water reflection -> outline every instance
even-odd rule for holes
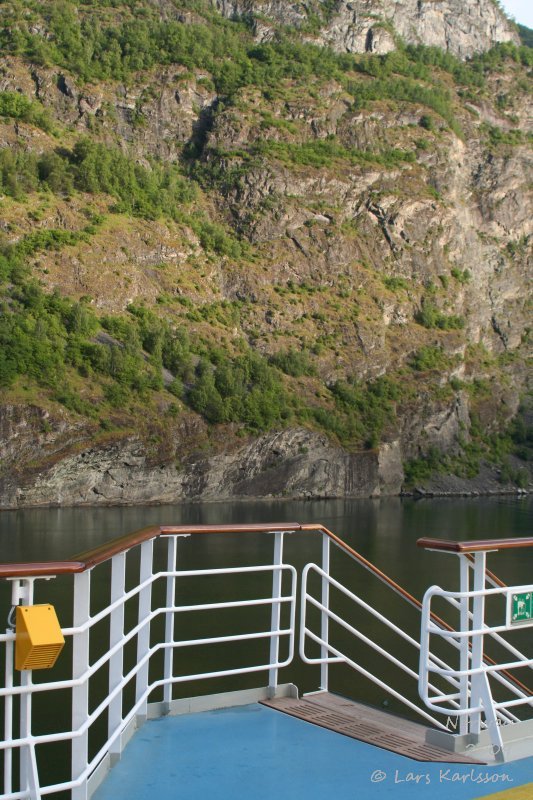
[[[368,557],[385,558],[393,564],[410,559],[416,551],[415,540],[423,535],[454,540],[531,535],[533,515],[533,498],[513,499],[505,498],[467,498],[420,500],[395,498],[299,501],[256,501],[133,507],[28,509],[0,512],[0,561],[14,561],[65,558],[147,525],[174,524],[227,524],[245,522],[283,521],[320,522],[346,540]]]

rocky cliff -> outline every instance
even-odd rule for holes
[[[21,444],[31,445],[31,455],[35,456],[41,445],[49,457],[28,470],[27,461],[22,470],[15,469],[0,480],[0,488],[4,507],[75,505],[174,503],[183,501],[239,499],[261,497],[308,497],[375,496],[399,493],[403,479],[401,455],[397,445],[385,445],[378,451],[350,454],[336,447],[324,436],[299,428],[264,435],[243,446],[222,447],[220,442],[215,452],[207,454],[193,453],[177,464],[175,455],[184,445],[184,433],[175,430],[171,453],[156,455],[147,451],[145,440],[136,435],[95,444],[88,438],[76,448],[71,435],[69,453],[62,452],[55,437],[42,435],[42,413],[37,409],[29,408],[23,421],[20,408],[3,408],[2,413],[2,434],[18,445],[17,463],[23,463]]]
[[[492,0],[481,0],[465,3],[460,0],[369,0],[338,0],[334,2],[318,0],[314,3],[288,3],[277,0],[212,0],[215,7],[230,19],[241,18],[251,21],[258,41],[270,41],[280,25],[293,26],[302,30],[302,35],[312,41],[328,45],[339,52],[362,53],[386,53],[394,50],[399,36],[407,43],[438,47],[462,58],[485,51],[498,42],[519,43],[517,32],[507,19],[499,6]]]
[[[12,11],[11,35],[0,67],[1,285],[3,317],[0,327],[0,506],[154,502],[260,496],[373,496],[426,485],[431,471],[456,475],[441,491],[481,491],[473,476],[484,463],[491,463],[490,491],[506,491],[529,486],[525,458],[530,451],[528,424],[516,413],[528,392],[531,264],[531,57],[497,7],[488,1],[447,2],[215,3],[219,17],[205,4],[143,2],[144,19],[118,3],[95,26],[91,10],[66,3],[60,15]],[[456,59],[487,50],[497,42],[510,43],[465,62]]]

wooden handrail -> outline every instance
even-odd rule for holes
[[[420,610],[423,607],[420,601],[384,573],[377,567],[336,535],[323,526],[318,524],[305,524],[300,527],[304,531],[316,531],[321,532],[331,540],[342,550],[353,558],[364,567],[406,600]],[[445,623],[439,620],[441,624],[445,625]],[[436,622],[439,617],[435,617]]]
[[[429,538],[421,538],[417,540],[417,546],[427,549],[438,550],[455,553],[462,553],[486,551],[495,551],[505,549],[526,548],[533,547],[533,537],[525,537],[521,538],[497,539],[486,539],[475,541],[466,541],[460,542],[449,540]]]
[[[159,526],[149,526],[114,539],[95,548],[73,556],[73,560],[81,562],[84,566],[84,571],[97,565],[122,552],[124,552],[146,541],[160,536],[160,530]]]
[[[13,579],[28,577],[52,577],[57,575],[72,574],[83,572],[86,568],[82,562],[71,560],[65,561],[56,561],[5,563],[0,564],[0,578]]]
[[[298,531],[302,530],[302,524],[294,522],[283,522],[281,523],[245,523],[230,525],[202,525],[190,526],[186,525],[176,526],[161,526],[160,530],[162,535],[172,535],[176,534],[189,535],[193,535],[205,533],[216,534],[223,533],[245,533],[262,532],[267,533],[279,531]]]
[[[187,535],[194,535],[206,533],[216,534],[288,531],[296,531],[301,529],[300,523],[286,523],[218,525],[168,526],[150,526],[119,537],[88,551],[83,552],[63,561],[52,561],[9,563],[0,564],[0,578],[44,577],[65,574],[73,574],[83,572],[101,563],[146,541],[154,538],[176,534]]]

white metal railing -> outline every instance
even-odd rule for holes
[[[397,699],[435,724],[445,729],[437,719],[432,717],[406,698],[402,694],[370,672],[336,647],[329,641],[314,633],[307,625],[307,610],[309,604],[320,610],[320,612],[327,615],[328,621],[332,620],[398,668],[411,677],[417,679],[417,673],[344,619],[330,610],[323,602],[319,601],[308,592],[308,575],[311,570],[326,580],[329,586],[333,586],[351,600],[410,644],[419,648],[418,643],[386,617],[365,602],[359,597],[330,576],[315,564],[308,564],[304,570],[302,578],[302,595],[300,633],[300,656],[308,664],[323,664],[344,663],[374,682]],[[320,645],[322,651],[334,654],[313,658],[306,655],[305,648],[306,637]]]
[[[468,733],[479,733],[482,712],[489,730],[495,754],[504,752],[504,746],[501,734],[501,725],[517,723],[521,720],[512,713],[512,709],[528,706],[533,709],[533,697],[508,679],[504,674],[516,669],[533,668],[533,654],[529,658],[509,644],[511,651],[519,655],[512,660],[488,663],[483,659],[483,639],[488,636],[497,636],[499,644],[503,644],[501,634],[512,630],[512,624],[507,617],[503,624],[489,626],[484,622],[480,613],[470,613],[467,617],[469,625],[463,630],[455,631],[442,630],[431,620],[431,607],[433,598],[437,597],[446,601],[455,608],[461,608],[461,604],[472,601],[475,607],[482,605],[486,597],[502,597],[508,606],[512,594],[533,593],[533,585],[529,585],[464,592],[450,592],[434,586],[427,590],[423,601],[419,688],[420,695],[428,708],[437,713],[449,715],[451,713],[468,722]],[[455,667],[444,667],[435,663],[431,648],[432,637],[450,642],[456,647],[459,641],[459,664]],[[442,676],[460,681],[460,691],[452,694],[437,690],[429,684],[429,674]],[[490,682],[492,677],[512,695],[507,700],[496,700]],[[530,627],[522,627],[525,643],[531,645],[533,640]]]
[[[512,618],[511,608],[513,600],[518,604],[521,597],[533,597],[533,585],[508,586],[487,570],[486,553],[514,547],[532,547],[532,539],[455,543],[428,539],[418,542],[423,547],[456,554],[459,558],[460,591],[446,591],[436,585],[426,591],[422,606],[419,693],[427,708],[435,713],[455,716],[458,721],[459,733],[478,740],[482,728],[488,729],[495,760],[505,760],[505,747],[502,734],[502,727],[519,723],[532,717],[533,694],[515,672],[533,669],[533,600],[528,614],[524,612],[523,619]],[[457,618],[456,626],[444,628],[434,622],[434,602],[444,603]],[[450,644],[455,657],[453,666],[437,664],[434,654],[436,649],[440,651]],[[458,692],[449,692],[430,684],[430,675],[435,682],[438,677],[458,682]],[[488,655],[487,648],[490,644],[492,654],[499,654],[496,660]],[[522,648],[517,647],[517,639],[521,640]],[[488,600],[491,604],[490,614],[487,609]],[[514,641],[507,640],[510,633]]]
[[[158,692],[168,706],[172,700],[172,687],[180,683],[264,672],[269,674],[269,687],[275,688],[279,670],[292,661],[294,651],[297,575],[294,567],[283,562],[283,530],[273,532],[274,556],[271,564],[213,569],[178,569],[177,559],[179,534],[161,537],[166,547],[166,569],[157,569],[154,560],[154,543],[159,534],[140,543],[135,549],[140,550],[138,579],[130,590],[126,584],[127,552],[120,552],[109,558],[111,569],[109,602],[95,612],[91,612],[91,587],[101,565],[93,566],[74,575],[73,598],[73,626],[61,629],[72,650],[72,674],[65,679],[34,677],[31,670],[13,671],[15,635],[10,629],[0,636],[0,643],[5,649],[5,688],[0,689],[4,707],[4,729],[0,749],[4,757],[2,800],[36,799],[69,791],[73,800],[85,800],[88,795],[88,779],[106,754],[120,756],[123,732],[132,721],[142,722],[146,718],[148,700]],[[270,624],[239,632],[175,637],[176,622],[187,615],[209,614],[251,610],[259,614],[270,607]],[[270,575],[270,590],[266,596],[257,590],[258,596],[233,598],[210,602],[176,602],[176,588],[189,579],[211,581],[224,577],[226,585],[232,586],[241,575],[253,579],[255,585],[261,576]],[[180,674],[176,654],[186,648],[208,648],[245,642],[255,644],[240,664],[230,666],[212,665],[209,657],[202,658],[209,668]],[[34,707],[38,698],[46,693],[63,699],[65,692],[70,693],[72,707],[71,726],[51,732],[35,732]],[[70,776],[47,784],[39,780],[38,763],[41,751],[60,742],[70,744]],[[42,576],[25,576],[12,579],[12,604],[33,605],[35,583]],[[91,696],[95,680],[108,686],[103,698],[94,702]],[[90,748],[90,735],[100,725],[106,727],[96,747]],[[165,601],[160,604],[153,601],[154,592],[163,583]],[[91,658],[95,643],[105,652]],[[279,644],[286,640],[286,654],[281,658]],[[155,630],[163,620],[164,636]],[[153,668],[158,658],[163,664],[157,672]],[[136,620],[128,622],[134,612]]]
[[[446,726],[437,718],[429,714],[418,704],[409,699],[403,691],[395,688],[359,663],[351,656],[334,644],[330,635],[330,621],[334,623],[380,656],[384,665],[386,661],[412,680],[414,688],[418,682],[418,672],[413,669],[391,652],[378,644],[353,624],[332,611],[324,600],[325,595],[329,601],[329,587],[333,587],[379,624],[402,639],[403,643],[414,649],[418,655],[420,643],[386,616],[329,575],[317,565],[310,563],[304,569],[302,574],[300,626],[299,642],[300,656],[305,663],[321,665],[324,674],[324,668],[331,664],[344,664],[371,681],[408,708],[442,730],[448,730]],[[310,573],[314,573],[322,578],[322,586],[327,585],[327,592],[322,588],[322,599],[315,598],[308,588],[308,578]],[[310,605],[320,611],[322,622],[322,634],[315,633],[308,624],[308,609]],[[306,653],[306,639],[320,645],[320,656],[312,657]],[[445,669],[447,665],[440,659],[434,656],[434,663]],[[452,685],[458,686],[458,682],[452,675],[449,680]],[[323,678],[321,689],[327,689],[327,681]],[[359,619],[362,617],[354,613],[350,617]]]

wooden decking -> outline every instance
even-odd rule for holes
[[[425,726],[381,711],[354,701],[325,692],[309,695],[302,698],[281,697],[270,700],[260,701],[265,705],[290,715],[339,733],[405,756],[418,761],[479,764],[484,763],[440,748],[426,742],[426,735],[429,729]]]

